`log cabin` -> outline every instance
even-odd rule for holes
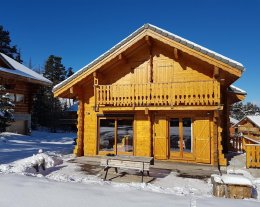
[[[41,75],[23,65],[4,54],[0,52],[0,85],[3,85],[6,89],[5,93],[9,93],[11,99],[15,105],[14,108],[14,121],[7,129],[8,132],[13,132],[23,134],[28,134],[31,130],[31,116],[32,102],[33,96],[37,91],[40,85],[51,86],[52,82]]]
[[[110,154],[140,156],[151,156],[158,160],[168,160],[192,163],[200,163],[212,165],[226,165],[227,161],[224,154],[227,150],[229,127],[229,106],[234,103],[243,100],[245,96],[239,89],[231,85],[242,75],[244,68],[242,64],[167,31],[150,24],[145,24],[102,55],[53,88],[54,96],[66,98],[77,98],[79,102],[78,112],[78,125],[77,144],[73,153],[79,156],[98,156]]]
[[[243,135],[253,139],[253,140],[260,141],[260,115],[250,115],[246,116],[242,119],[239,121],[234,125],[233,126],[237,131],[237,133],[242,133]]]

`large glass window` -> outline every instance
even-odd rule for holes
[[[133,125],[132,127],[133,121],[131,120],[118,120],[117,123],[117,151],[120,152],[132,152],[133,150]]]
[[[100,123],[99,128],[99,138],[100,136],[99,145],[99,151],[108,151],[111,153],[118,154],[122,153],[133,152],[133,121],[132,119],[120,118],[121,119],[113,118],[105,119],[101,118],[99,122]]]
[[[100,137],[99,150],[104,151],[112,151],[114,150],[115,138],[115,120],[111,119],[100,119],[100,128],[99,126],[100,132]]]
[[[170,138],[170,151],[179,151],[180,147],[180,141],[179,143],[180,138],[179,129],[179,119],[171,119],[170,122],[170,134],[169,132]]]
[[[170,151],[175,152],[192,152],[192,122],[191,118],[172,118],[174,119],[170,119],[169,127],[170,145]]]
[[[191,128],[192,130],[191,125],[191,119],[189,118],[184,118],[182,119],[183,125],[183,145],[184,143],[183,150],[186,152],[192,152],[192,138],[191,133],[192,135]]]

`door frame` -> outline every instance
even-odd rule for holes
[[[195,139],[193,127],[194,127],[194,117],[190,116],[168,116],[167,120],[168,126],[168,149],[169,153],[168,158],[174,160],[194,160],[195,162]],[[179,134],[180,144],[180,148],[179,152],[172,152],[170,149],[170,119],[175,119],[175,118],[179,120]],[[191,152],[185,152],[181,149],[183,149],[183,141],[182,143],[183,137],[183,119],[186,118],[190,118],[191,120]]]

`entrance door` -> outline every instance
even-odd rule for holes
[[[99,153],[100,155],[113,154],[121,154],[132,155],[133,153],[133,119],[125,118],[100,118],[99,121],[99,141],[98,145]]]
[[[169,120],[169,143],[170,157],[176,159],[189,159],[193,158],[193,146],[192,125],[192,119],[190,118],[172,118],[170,119]]]
[[[154,155],[155,159],[167,159],[168,157],[168,148],[167,129],[167,121],[165,116],[156,116],[154,122]]]

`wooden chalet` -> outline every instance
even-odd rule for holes
[[[71,98],[77,98],[79,102],[78,113],[78,141],[74,152],[79,156],[92,156],[108,154],[142,156],[151,156],[159,160],[171,160],[183,162],[200,163],[215,165],[227,165],[224,153],[227,149],[229,129],[229,105],[243,99],[246,95],[231,85],[241,76],[244,70],[243,65],[208,49],[150,24],[146,24],[92,62],[84,67],[66,80],[54,87],[53,92],[56,97]]]
[[[233,128],[235,128],[238,133],[242,133],[246,136],[254,139],[260,141],[260,115],[249,115],[247,116],[246,116],[235,124],[234,126],[233,124]]]
[[[51,85],[52,83],[51,81],[45,78],[41,75],[21,64],[4,54],[0,52],[0,85],[4,85],[6,89],[5,92],[9,93],[11,98],[15,105],[14,110],[14,117],[15,121],[7,129],[7,131],[12,132],[23,134],[28,134],[31,129],[31,117],[32,101],[33,95],[37,90],[40,85]]]

